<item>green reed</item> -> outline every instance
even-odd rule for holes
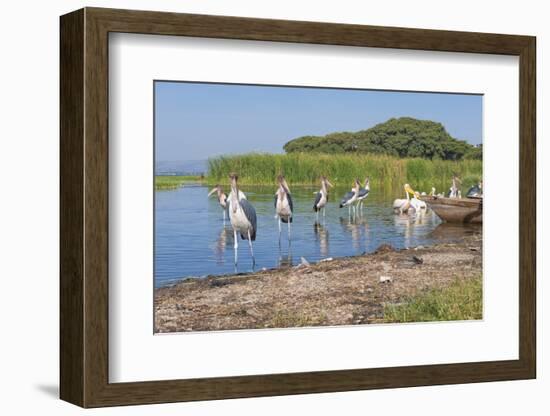
[[[227,183],[229,172],[235,172],[239,174],[241,184],[254,185],[273,184],[277,175],[283,173],[290,185],[307,185],[318,184],[320,175],[326,175],[333,184],[350,186],[356,177],[362,182],[368,176],[372,185],[393,188],[408,183],[415,189],[428,192],[433,185],[440,192],[448,189],[454,173],[462,179],[462,189],[467,188],[479,180],[482,174],[482,160],[469,160],[453,161],[418,159],[403,159],[382,155],[319,154],[303,153],[277,154],[249,153],[249,154],[222,156],[209,159],[207,179],[209,184]]]

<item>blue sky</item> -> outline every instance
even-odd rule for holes
[[[321,135],[338,131],[355,131],[365,129],[393,117],[407,116],[441,122],[452,136],[475,144],[482,143],[482,96],[474,95],[359,90],[283,87],[171,82],[155,82],[155,144],[156,161],[201,160],[222,154],[254,152],[283,153],[282,146],[291,139],[306,135]]]

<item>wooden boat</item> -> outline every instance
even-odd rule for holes
[[[482,205],[483,198],[452,198],[432,196],[424,196],[420,198],[428,204],[428,205],[443,221],[455,223],[482,223]]]

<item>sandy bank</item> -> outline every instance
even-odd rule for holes
[[[387,246],[381,246],[375,253],[362,256],[338,259],[313,265],[264,271],[242,276],[212,277],[201,279],[189,279],[170,287],[155,289],[155,326],[157,332],[172,332],[333,325],[361,324],[378,322],[384,317],[384,305],[400,303],[409,297],[431,288],[445,287],[457,279],[466,279],[480,276],[482,269],[482,246],[481,235],[474,235],[457,242],[397,251]]]

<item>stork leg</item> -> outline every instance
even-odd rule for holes
[[[288,219],[288,239],[290,245],[291,237],[291,229],[290,216]]]
[[[234,261],[235,265],[237,265],[238,253],[238,243],[237,232],[235,228],[234,231]]]
[[[255,264],[255,259],[253,249],[250,230],[249,228],[248,233],[248,239],[251,255],[253,263],[253,267]]]
[[[278,217],[278,221],[279,237],[279,245],[280,247],[281,239],[281,221],[280,217]]]
[[[316,220],[318,223],[319,219],[319,210],[317,210],[316,213]]]
[[[223,212],[223,223],[225,227],[226,219],[226,211],[224,207]]]

